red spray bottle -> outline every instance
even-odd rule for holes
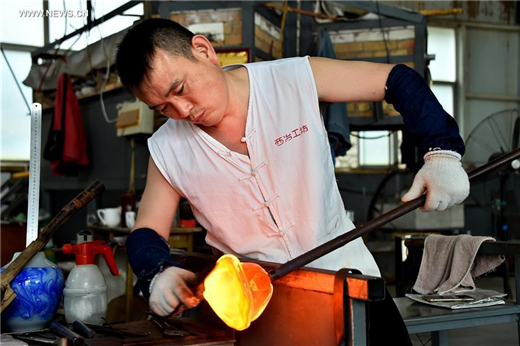
[[[120,275],[113,255],[110,246],[104,244],[104,240],[97,241],[85,242],[77,245],[65,244],[62,249],[65,254],[76,254],[76,264],[70,273],[66,281],[64,291],[64,312],[67,323],[72,323],[77,320],[86,323],[102,325],[107,312],[107,286],[104,278],[99,268],[95,263],[95,254],[101,254],[105,260],[112,275]]]

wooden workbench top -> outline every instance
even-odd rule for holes
[[[94,231],[109,232],[113,232],[129,234],[132,230],[130,228],[120,227],[108,227],[104,226],[90,225],[91,226],[87,226],[87,229]],[[170,234],[188,234],[192,233],[201,232],[203,228],[199,227],[184,228],[178,227],[174,227],[170,230]]]

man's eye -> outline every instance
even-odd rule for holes
[[[161,109],[160,110],[161,113],[165,113],[167,109],[167,106],[165,106]]]
[[[183,93],[184,91],[184,86],[183,84],[177,92],[178,95],[179,93],[179,95]]]

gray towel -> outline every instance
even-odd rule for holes
[[[482,242],[487,241],[495,241],[490,237],[475,237],[468,235],[450,236],[430,235],[425,240],[423,256],[417,280],[413,288],[417,292],[424,294],[430,294],[434,293],[439,294],[464,292],[475,290],[475,285],[473,279],[494,269],[505,260],[504,256],[478,255],[477,257],[477,252]]]

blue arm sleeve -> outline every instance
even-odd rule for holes
[[[465,150],[464,142],[459,134],[459,129],[455,120],[444,110],[423,78],[414,70],[405,65],[399,64],[392,69],[387,80],[386,89],[385,101],[393,105],[396,110],[400,113],[407,128],[410,131],[413,143],[420,149],[423,155],[432,148],[439,148],[443,150],[451,150],[463,155]]]
[[[166,240],[159,235],[154,230],[147,228],[141,228],[131,232],[126,241],[126,248],[128,260],[132,268],[138,279],[138,286],[146,298],[149,299],[149,287],[152,279],[158,272],[168,267],[174,266],[181,267],[180,263],[172,259],[170,252],[170,248]]]

